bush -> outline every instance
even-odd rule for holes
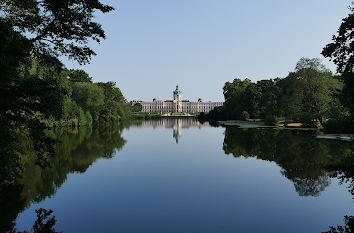
[[[44,125],[49,128],[53,128],[55,123],[55,120],[53,116],[51,116],[48,118],[43,120]]]
[[[275,116],[273,115],[269,115],[265,117],[264,121],[265,125],[271,126],[275,126],[277,124],[278,120],[279,119]]]
[[[325,134],[326,133],[353,133],[354,131],[353,127],[351,123],[348,119],[339,120],[335,119],[331,119],[329,120],[323,124]]]
[[[241,119],[244,120],[246,120],[250,118],[250,114],[246,111],[242,111],[241,115]]]

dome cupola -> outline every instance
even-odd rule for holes
[[[181,90],[180,92],[179,88],[177,83],[175,91],[172,93],[175,95],[181,94]]]

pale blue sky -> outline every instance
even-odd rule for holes
[[[350,0],[255,0],[251,1],[229,0],[112,0],[103,2],[114,6],[117,10],[108,14],[98,14],[97,19],[106,31],[107,39],[100,44],[91,44],[98,55],[92,59],[91,64],[82,67],[73,61],[64,62],[70,68],[84,69],[93,77],[94,81],[116,81],[125,96],[129,100],[136,99],[149,101],[153,98],[162,99],[170,99],[177,82],[182,90],[183,99],[196,100],[200,97],[205,101],[223,100],[222,87],[226,81],[231,81],[235,78],[249,78],[254,81],[285,76],[294,69],[296,62],[302,57],[319,57],[331,70],[335,70],[334,65],[324,59],[320,54],[323,47],[329,42],[341,23],[341,19],[348,15]]]

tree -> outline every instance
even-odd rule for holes
[[[254,83],[250,83],[245,90],[242,96],[239,97],[240,101],[238,104],[241,110],[248,112],[249,112],[250,116],[247,118],[258,118],[260,114],[260,108],[259,104],[262,94],[261,90],[258,85]],[[241,119],[243,119],[244,118],[241,112]]]
[[[318,71],[318,69],[309,68],[303,68],[295,72],[291,72],[287,77],[279,82],[279,85],[282,90],[280,102],[282,113],[285,116],[289,119],[296,120],[306,124],[314,126],[318,120],[318,122],[322,123],[324,119],[328,117],[330,113],[329,110],[334,96],[341,88],[341,84],[330,72],[324,71]],[[305,64],[305,67],[309,66]]]
[[[117,120],[119,120],[119,118],[124,117],[125,113],[123,106],[123,104],[126,100],[118,87],[116,87],[116,83],[114,82],[109,82],[105,83],[101,82],[96,84],[103,89],[104,95],[104,104],[100,109],[100,119],[101,119],[105,122],[109,122]]]
[[[311,58],[313,59],[302,57],[297,63],[295,69],[296,72],[301,70],[304,69],[311,69],[315,70],[319,72],[330,72],[330,70],[328,69],[322,64],[320,59],[318,58]]]
[[[29,0],[22,1],[14,0],[3,0],[0,4],[0,8],[2,12],[1,17],[2,22],[10,26],[13,30],[22,34],[33,46],[31,54],[37,57],[58,64],[57,56],[67,56],[81,63],[87,63],[95,52],[86,45],[91,39],[97,42],[105,38],[105,34],[100,24],[92,20],[96,10],[106,13],[115,9],[110,6],[102,4],[99,0],[78,0],[74,1],[68,0],[41,0],[43,1]]]
[[[239,118],[242,111],[245,110],[243,105],[243,100],[246,89],[251,83],[251,80],[247,79],[243,80],[238,79],[234,79],[232,83],[228,82],[226,82],[223,88],[223,92],[225,100],[225,109],[228,114],[228,118]]]
[[[68,76],[70,81],[73,82],[88,82],[92,83],[92,79],[86,72],[82,70],[78,70],[70,69],[68,72]]]
[[[279,88],[277,85],[277,81],[270,79],[268,80],[261,80],[256,83],[252,83],[248,85],[245,91],[242,103],[239,103],[239,105],[243,106],[243,110],[245,110],[249,112],[252,118],[256,118],[260,117],[263,118],[267,115],[278,115],[278,106]]]
[[[338,30],[338,34],[333,36],[332,42],[325,46],[322,52],[323,56],[331,59],[337,66],[337,72],[340,73],[344,84],[343,91],[341,97],[341,101],[344,106],[349,108],[351,113],[352,121],[354,121],[354,6],[348,8],[352,11],[347,17],[343,19],[341,24]]]
[[[141,112],[142,110],[142,104],[138,103],[134,103],[136,104],[132,105],[131,110],[132,108],[132,112]]]
[[[33,60],[32,65],[27,74],[23,75],[25,76],[24,80],[27,80],[24,86],[25,86],[28,91],[28,95],[31,96],[31,93],[37,93],[38,98],[35,99],[40,101],[34,103],[38,106],[37,111],[43,114],[45,119],[46,118],[52,117],[58,120],[67,117],[70,106],[71,89],[69,81],[67,79],[65,70],[57,71],[51,67],[42,65],[35,60]]]
[[[76,82],[72,84],[73,93],[72,91],[72,99],[85,111],[90,111],[92,116],[94,120],[98,120],[99,112],[99,107],[104,104],[104,90],[96,84],[83,82]]]
[[[338,34],[333,36],[332,40],[333,42],[328,44],[323,48],[322,55],[331,59],[337,66],[337,72],[342,74],[348,72],[353,74],[354,64],[354,7],[354,3],[352,3],[353,7],[348,8],[352,11],[348,16],[343,19],[341,24],[338,30]]]
[[[241,115],[241,119],[244,120],[246,120],[250,118],[250,114],[246,111],[242,111]]]

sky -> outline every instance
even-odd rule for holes
[[[64,64],[70,68],[86,70],[95,82],[115,81],[127,100],[139,100],[150,101],[154,98],[161,100],[171,99],[173,90],[178,83],[183,99],[194,101],[201,97],[203,101],[223,101],[222,88],[225,82],[238,78],[248,78],[254,81],[279,77],[285,78],[289,72],[293,70],[300,57],[320,58],[329,69],[335,72],[335,65],[321,56],[322,48],[331,41],[332,35],[336,33],[342,19],[348,15],[350,0],[255,0],[249,1],[241,0],[102,0],[103,3],[114,6],[116,10],[107,14],[97,13],[95,20],[101,23],[106,33],[107,38],[99,44],[93,42],[89,44],[98,55],[93,57],[90,64],[82,66],[72,60],[63,60]]]

